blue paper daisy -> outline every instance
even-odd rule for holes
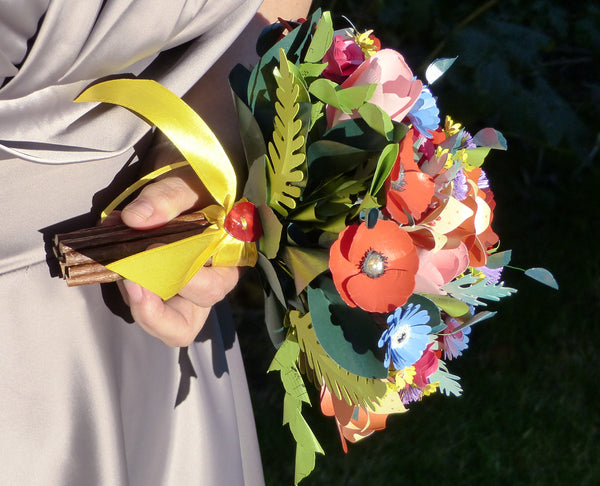
[[[418,361],[429,342],[428,334],[431,332],[431,327],[425,324],[430,320],[429,314],[424,310],[420,310],[420,304],[413,305],[412,303],[404,307],[399,307],[388,317],[387,322],[389,328],[384,331],[378,343],[379,348],[386,347],[384,362],[385,367],[389,367],[391,361],[395,368],[400,370],[412,365]]]

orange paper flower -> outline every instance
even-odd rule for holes
[[[415,141],[415,130],[411,128],[400,143],[399,153],[394,166],[386,182],[386,209],[393,219],[400,223],[405,224],[409,222],[407,214],[411,216],[417,221],[430,204],[434,193],[434,182],[431,176],[421,171],[414,159],[414,152],[413,145]]]
[[[330,249],[330,267],[335,285],[342,299],[351,307],[359,307],[370,312],[388,313],[405,304],[412,293],[415,285],[415,276],[419,263],[416,249],[409,234],[392,221],[381,220],[371,229],[365,223],[349,226],[342,231]]]
[[[321,409],[323,414],[327,416],[334,416],[335,418],[344,452],[348,452],[347,441],[354,443],[361,439],[370,435],[374,432],[385,428],[388,414],[380,414],[368,411],[364,408],[359,406],[349,405],[343,400],[337,398],[323,385],[321,389]]]

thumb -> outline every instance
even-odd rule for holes
[[[143,189],[135,200],[123,208],[121,215],[123,222],[132,228],[147,229],[163,225],[183,212],[189,210],[197,204],[199,199],[198,193],[184,178],[177,176],[171,176],[150,184]]]

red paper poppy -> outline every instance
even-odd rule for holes
[[[381,220],[370,230],[365,223],[349,226],[342,231],[330,250],[330,268],[335,286],[343,300],[351,307],[359,307],[370,312],[388,313],[405,304],[414,290],[415,278],[419,263],[416,249],[409,234],[392,221]]]
[[[430,204],[434,193],[434,182],[431,176],[422,172],[414,160],[414,153],[415,131],[411,129],[400,143],[400,150],[394,166],[386,182],[386,210],[395,221],[406,225],[409,221],[407,214],[418,220]]]

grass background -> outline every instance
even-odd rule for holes
[[[327,454],[318,457],[315,471],[301,485],[429,485],[438,483],[461,485],[600,485],[600,438],[598,366],[600,291],[600,260],[597,255],[600,122],[597,114],[600,103],[600,9],[594,5],[542,1],[520,2],[516,0],[446,3],[424,0],[318,1],[315,5],[349,17],[360,31],[372,28],[385,45],[401,51],[417,76],[423,77],[424,68],[433,57],[460,57],[450,71],[432,87],[442,113],[450,115],[473,132],[490,125],[502,131],[508,139],[509,152],[493,152],[485,162],[497,202],[494,225],[505,249],[513,249],[513,264],[524,268],[542,266],[552,270],[561,287],[558,292],[538,284],[514,271],[505,271],[505,284],[520,289],[517,295],[489,307],[500,314],[472,329],[470,347],[461,358],[449,363],[450,371],[461,376],[464,393],[461,399],[435,395],[411,406],[408,413],[389,417],[387,429],[351,446],[348,455],[342,453],[334,421],[320,415],[317,395],[313,393],[313,408],[305,407],[305,415]],[[282,388],[277,374],[265,374],[274,353],[262,322],[262,295],[250,273],[232,298],[252,395],[267,485],[293,484],[294,445],[288,428],[281,426]],[[339,26],[345,22],[335,14]]]

